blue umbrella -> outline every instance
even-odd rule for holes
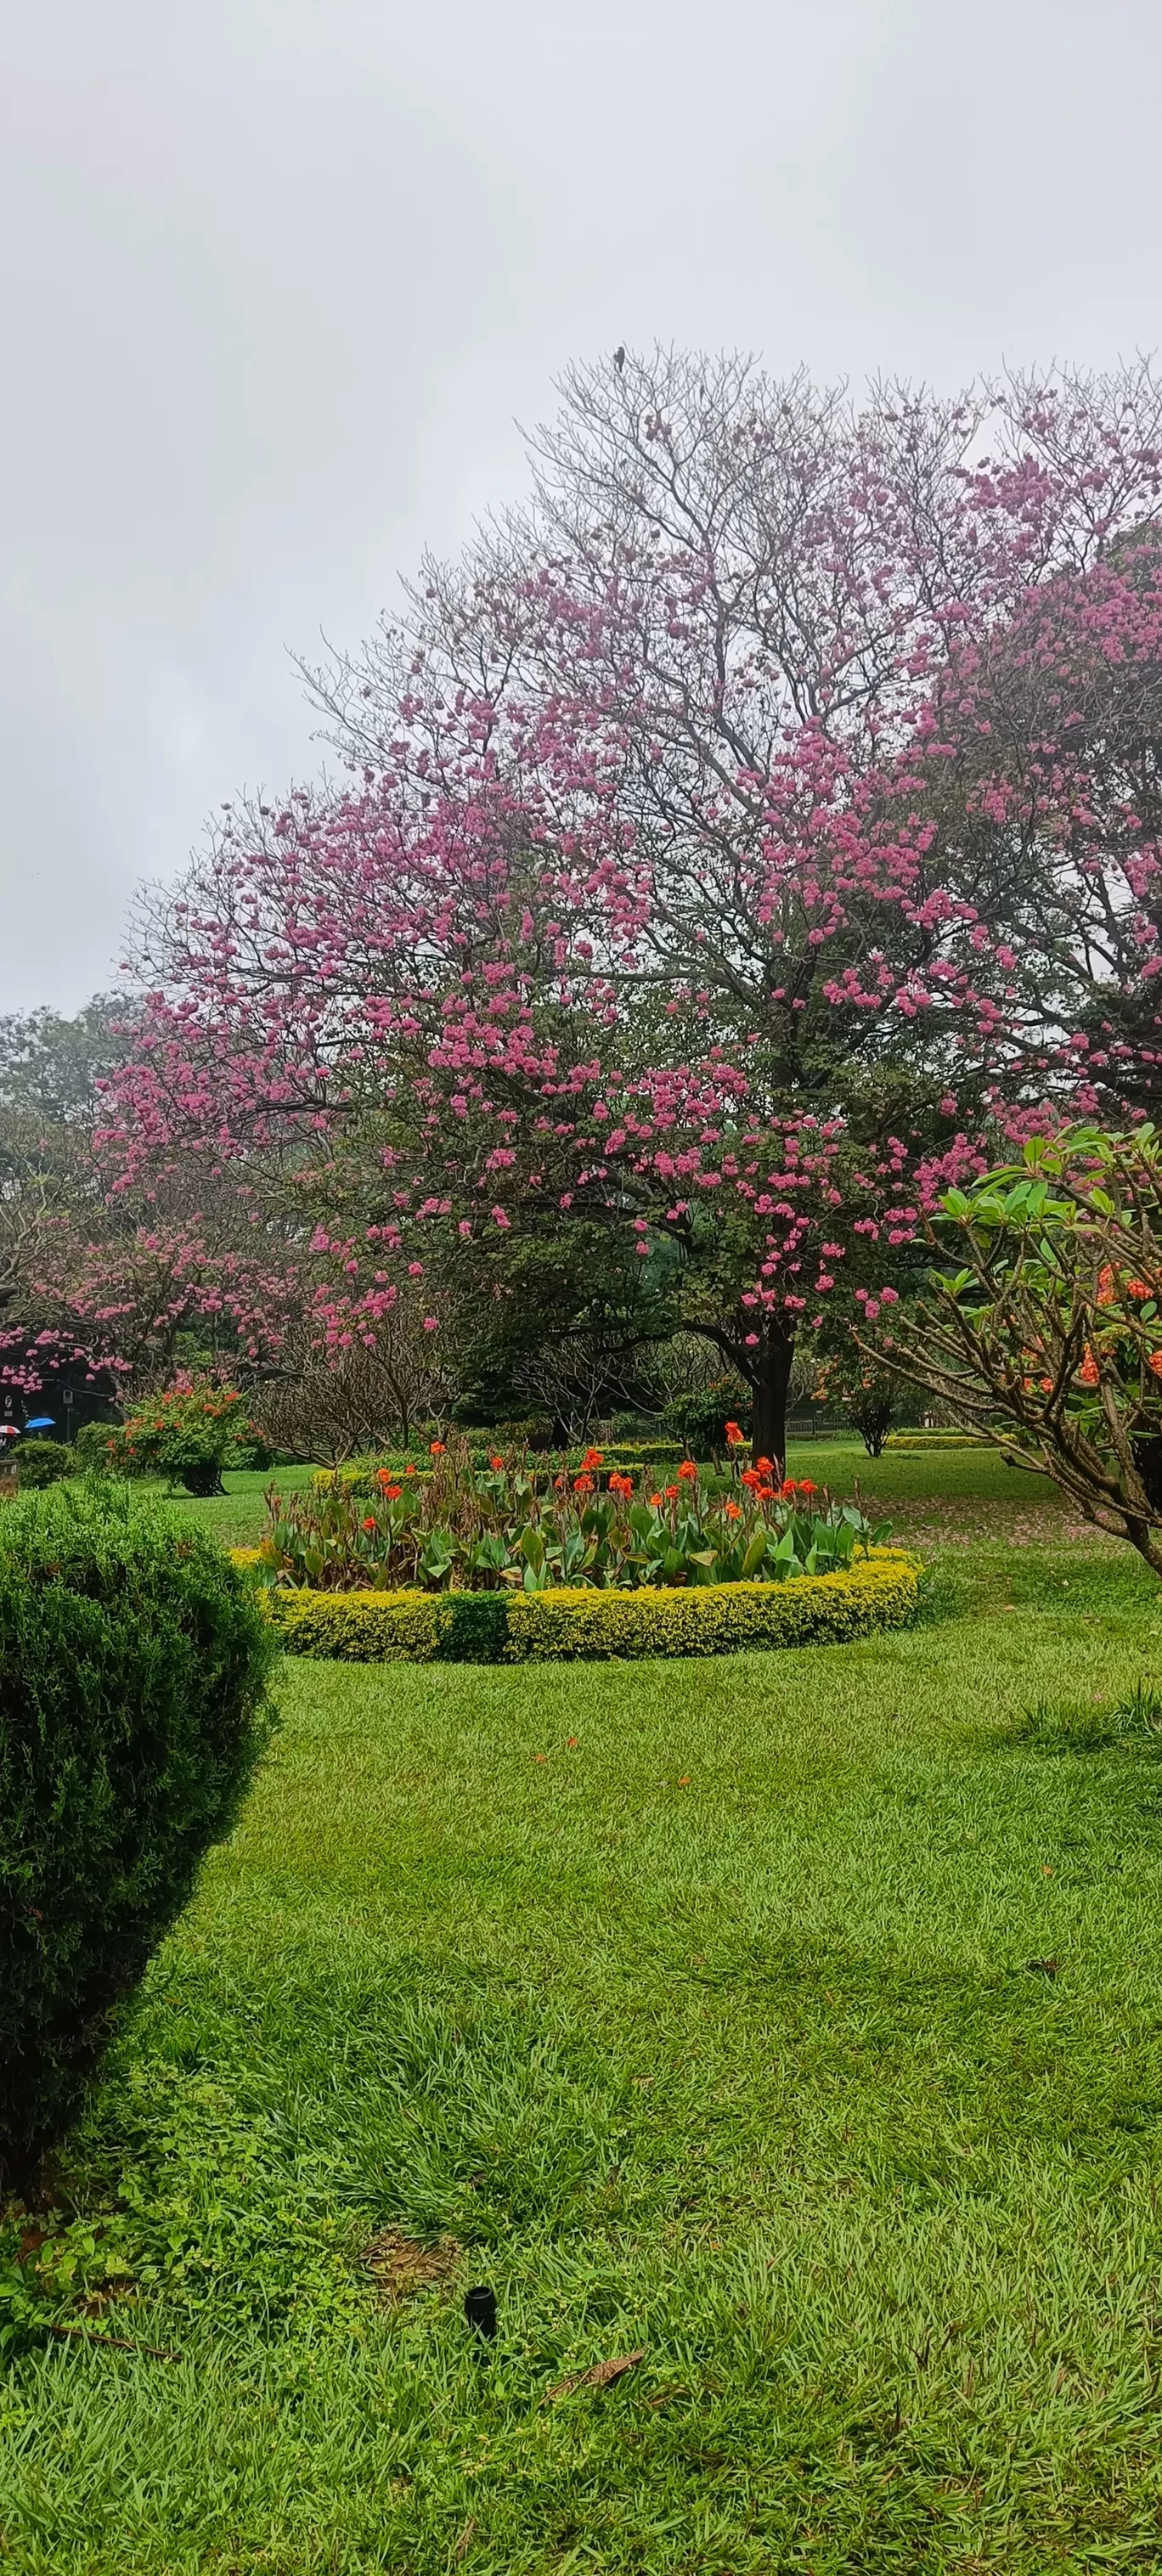
[[[35,1431],[55,1427],[55,1417],[37,1417],[25,1424],[26,1431]]]

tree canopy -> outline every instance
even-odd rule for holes
[[[586,1257],[561,1261],[562,1305],[614,1307],[627,1344],[681,1327],[705,1338],[753,1389],[756,1444],[778,1455],[795,1343],[835,1304],[873,1316],[905,1281],[925,1210],[1035,1121],[1152,1099],[1158,1057],[1162,395],[1144,366],[1110,378],[1014,379],[952,401],[882,386],[861,406],[799,378],[777,386],[746,362],[662,355],[573,371],[556,421],[532,439],[533,497],[450,566],[426,563],[403,616],[312,681],[345,771],[337,782],[228,808],[177,893],[148,905],[139,926],[140,1010],[129,1059],[114,1071],[103,1148],[122,1188],[164,1193],[181,1173],[230,1185],[249,1222],[299,1267],[341,1236],[344,1251],[309,1293],[331,1343],[369,1338],[419,1264],[438,1328],[466,1299],[511,1312],[515,1251],[575,1238]]]

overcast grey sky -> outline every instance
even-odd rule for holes
[[[822,376],[901,372],[950,385],[1008,359],[1105,362],[1162,344],[1162,9],[1155,0],[540,0],[7,0],[0,43],[0,488],[5,524],[0,566],[0,1008],[77,1004],[112,977],[133,884],[178,871],[210,807],[239,787],[305,774],[320,760],[290,652],[364,635],[426,542],[448,551],[525,482],[518,429],[552,408],[552,377],[573,357],[656,340],[753,349],[778,373],[805,361]]]

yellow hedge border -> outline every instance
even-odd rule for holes
[[[703,1656],[749,1649],[845,1642],[908,1623],[917,1605],[919,1565],[906,1551],[881,1548],[845,1572],[789,1580],[630,1591],[561,1588],[534,1594],[448,1596],[409,1591],[336,1593],[274,1590],[263,1595],[287,1651],[311,1657],[377,1661],[526,1661]],[[237,1549],[232,1560],[245,1567],[257,1562],[257,1550]]]

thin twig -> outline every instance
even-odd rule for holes
[[[69,2324],[41,2318],[39,2323],[47,2333],[70,2339],[81,2339],[91,2343],[139,2353],[173,2362],[179,2362],[183,2356],[178,2352],[144,2342],[96,2331],[77,2324]]]

